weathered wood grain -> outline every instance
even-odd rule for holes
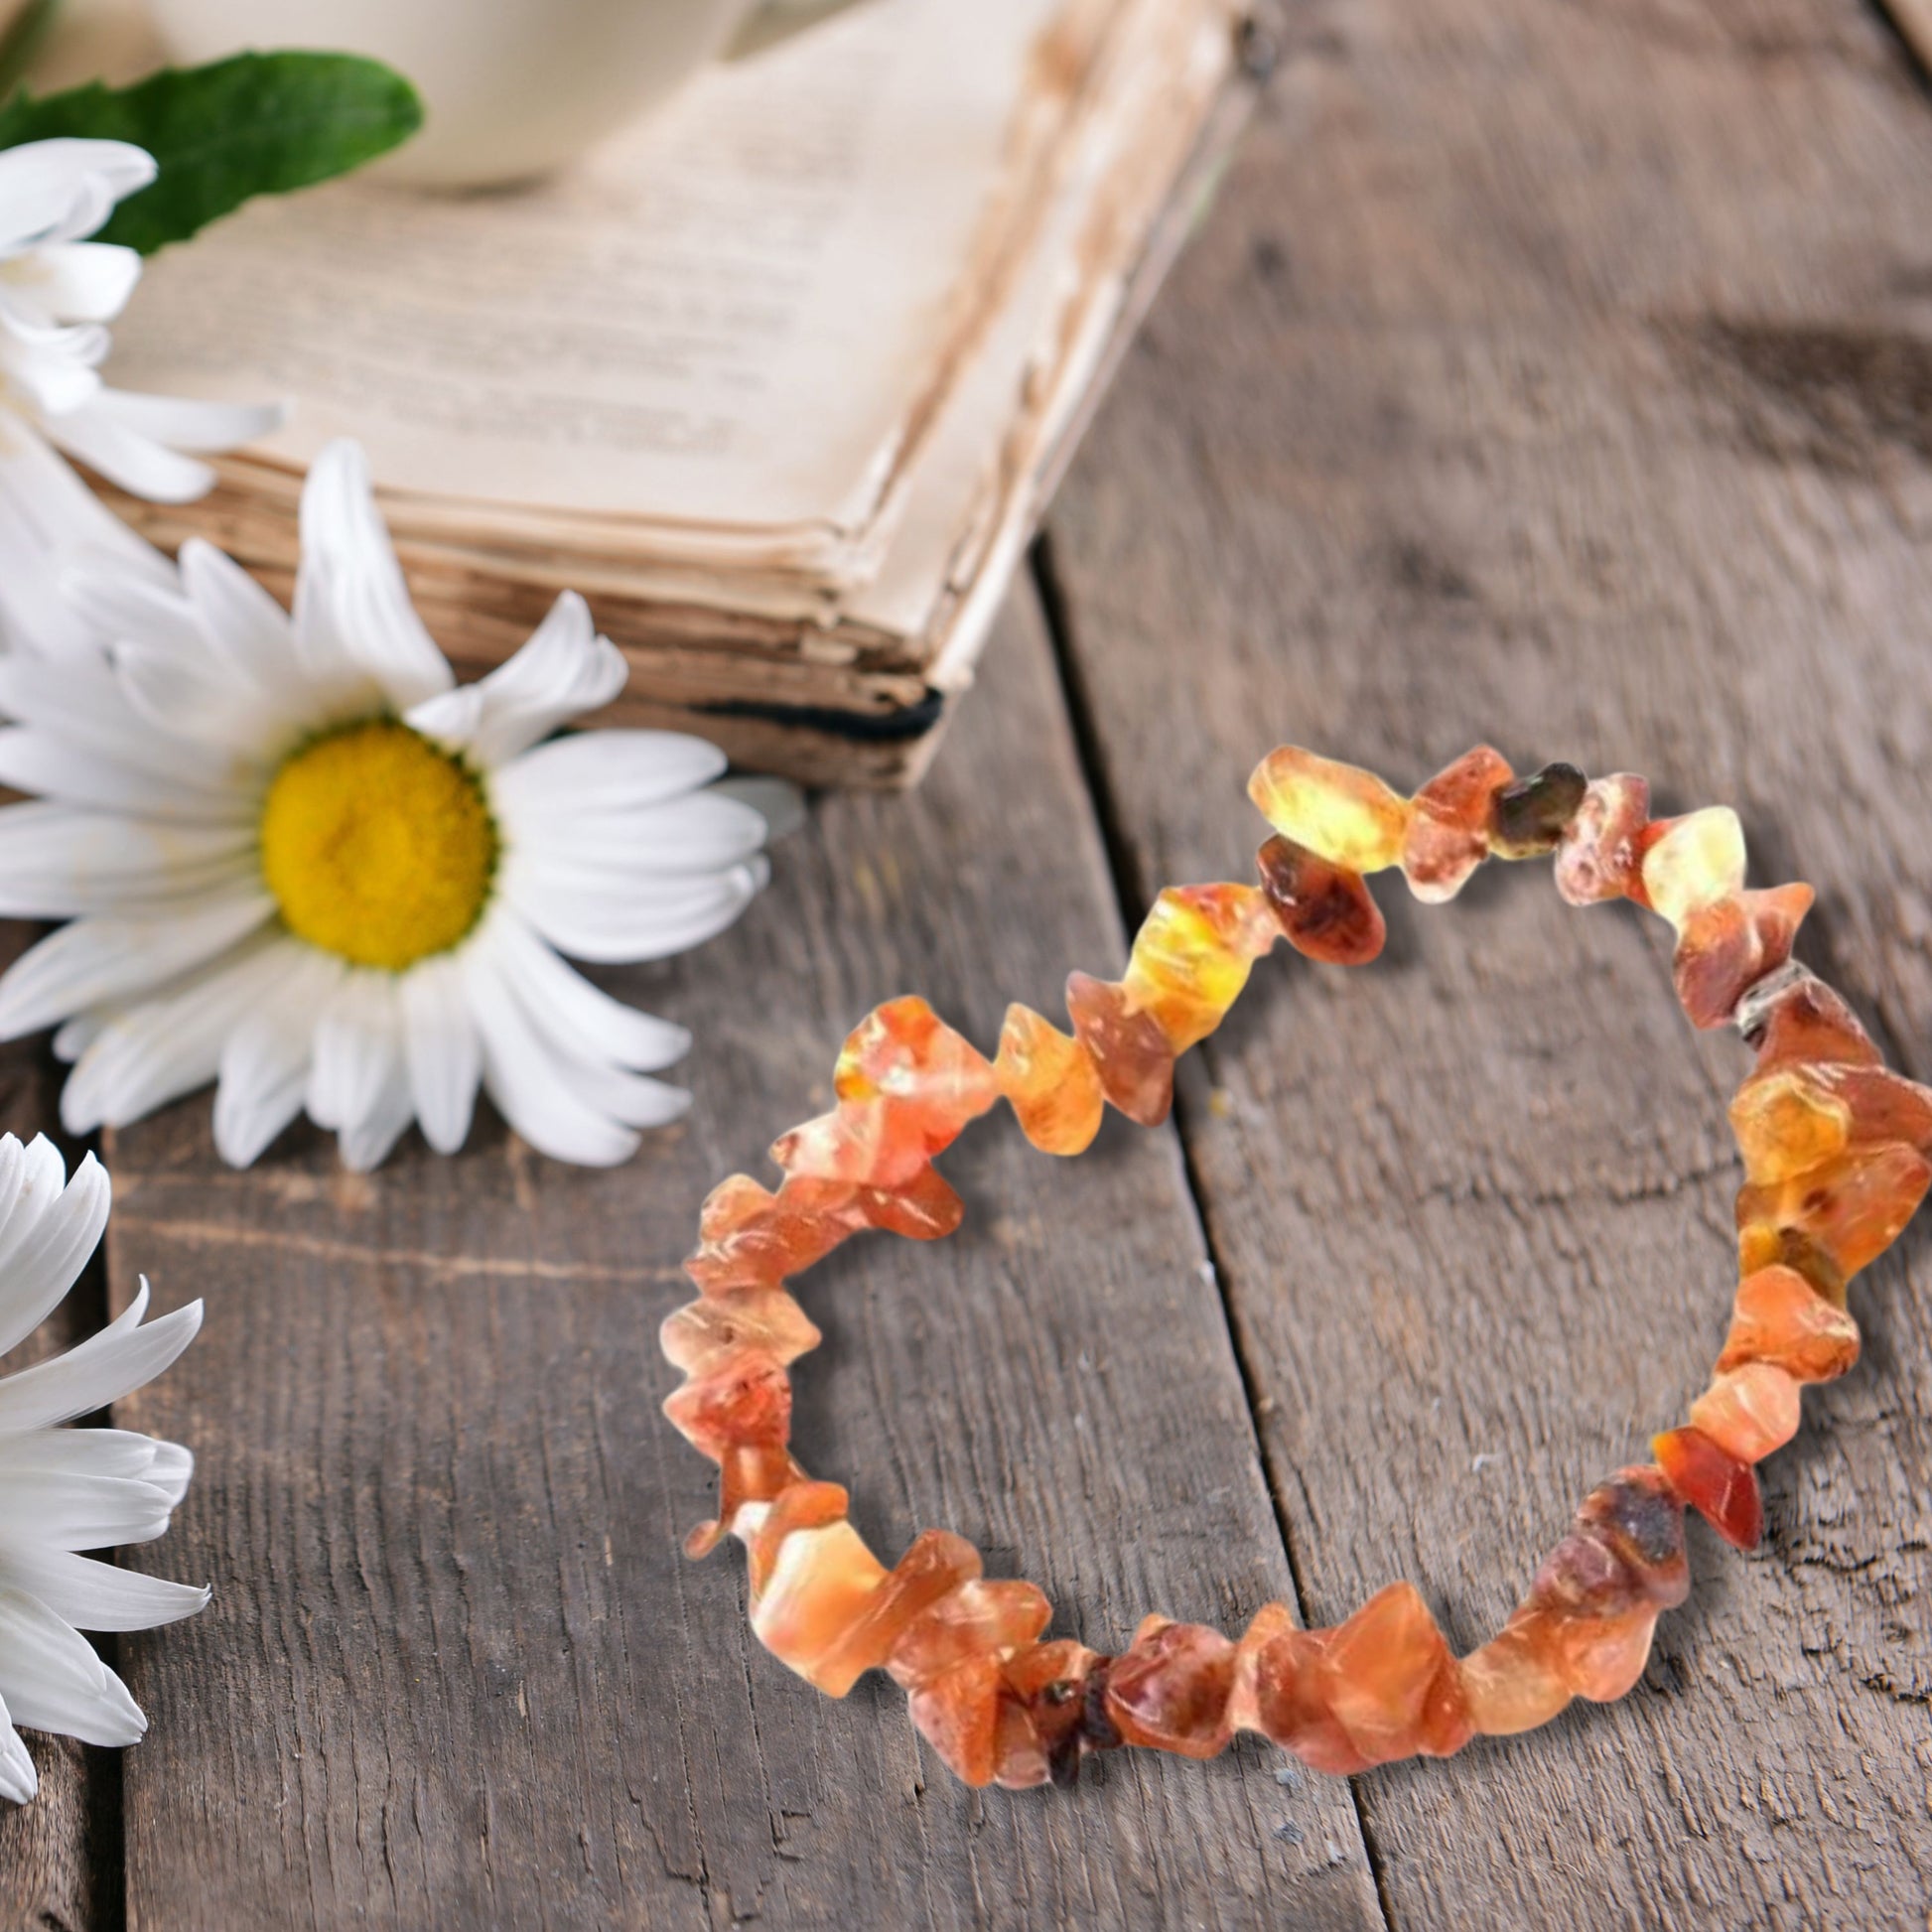
[[[1932,1074],[1932,111],[1876,16],[1824,0],[1551,5],[1545,0],[1338,0],[1298,24],[1275,98],[1061,494],[1052,540],[1090,731],[1133,894],[1171,880],[1238,876],[1260,830],[1240,793],[1251,760],[1279,739],[1324,748],[1412,784],[1485,737],[1514,759],[1648,770],[1667,804],[1734,800],[1764,879],[1812,879],[1823,899],[1799,951],[1854,996],[1899,1064]],[[1734,1167],[1722,1105],[1746,1056],[1730,1037],[1694,1043],[1673,1006],[1660,938],[1625,907],[1580,915],[1519,871],[1428,911],[1392,891],[1390,955],[1364,975],[1291,968],[1258,983],[1183,1089],[1184,1125],[1311,1617],[1331,1622],[1393,1577],[1414,1576],[1465,1647],[1503,1615],[1587,1484],[1633,1455],[1694,1395],[1726,1321]],[[1646,1683],[1620,1707],[1576,1712],[1546,1731],[1356,1783],[1393,1920],[1405,1926],[1923,1925],[1932,1888],[1932,1246],[1923,1227],[1855,1291],[1868,1350],[1855,1376],[1809,1401],[1806,1432],[1767,1471],[1770,1537],[1750,1560],[1695,1534],[1693,1604],[1665,1620]]]
[[[193,1444],[202,1459],[166,1561],[214,1585],[212,1608],[126,1658],[156,1728],[125,1768],[130,1926],[1356,1926],[1382,1923],[1346,1787],[1279,1780],[1269,1754],[1248,1748],[1210,1767],[1124,1753],[1077,1793],[969,1794],[921,1750],[890,1686],[828,1702],[749,1640],[738,1557],[687,1564],[678,1540],[713,1508],[709,1470],[656,1412],[674,1378],[654,1346],[705,1188],[826,1101],[839,1037],[874,1001],[915,987],[990,1041],[1009,996],[1049,1004],[1069,963],[1117,956],[1121,934],[1041,629],[1020,608],[997,644],[992,682],[916,800],[834,800],[778,859],[776,884],[740,927],[694,960],[617,982],[698,1030],[692,1124],[608,1175],[550,1167],[488,1128],[449,1164],[409,1147],[370,1180],[338,1176],[332,1150],[300,1133],[246,1176],[215,1169],[202,1100],[117,1139],[113,1289],[148,1270],[164,1305],[204,1294],[209,1318],[196,1349],[124,1417]],[[894,1553],[927,1523],[954,1525],[986,1549],[990,1570],[1041,1579],[1071,1631],[1118,1648],[1150,1607],[1231,1623],[1292,1587],[1230,1343],[1172,1135],[1115,1134],[1075,1171],[1056,1170],[1002,1123],[961,1147],[968,1229],[938,1249],[855,1243],[803,1287],[828,1343],[802,1366],[795,1440],[808,1466],[852,1485],[860,1527]]]

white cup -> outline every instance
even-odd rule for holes
[[[704,63],[754,53],[853,4],[855,0],[151,0],[153,16],[172,57],[197,64],[249,48],[295,47],[355,52],[382,60],[414,81],[426,103],[425,127],[383,167],[390,178],[443,188],[509,184],[546,174],[665,97]]]

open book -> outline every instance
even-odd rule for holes
[[[705,73],[669,108],[553,183],[518,193],[435,198],[360,180],[254,207],[156,260],[117,336],[116,382],[168,392],[291,400],[289,427],[270,442],[220,462],[221,487],[188,509],[116,501],[157,542],[206,533],[284,592],[294,563],[300,469],[334,435],[362,440],[424,619],[460,665],[479,671],[515,648],[560,588],[579,588],[634,667],[615,718],[701,730],[749,764],[830,784],[906,782],[922,769],[1090,397],[1182,227],[1186,185],[1220,146],[1242,102],[1243,0],[878,0],[763,58]]]

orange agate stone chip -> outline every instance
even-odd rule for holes
[[[848,1035],[834,1074],[835,1107],[774,1144],[780,1186],[732,1175],[706,1200],[689,1272],[701,1297],[664,1320],[662,1350],[685,1375],[665,1413],[720,1472],[720,1513],[686,1544],[698,1556],[731,1531],[748,1547],[753,1630],[775,1657],[834,1698],[877,1669],[906,1689],[913,1724],[952,1771],[971,1785],[1069,1784],[1086,1754],[1130,1745],[1209,1758],[1249,1729],[1337,1776],[1544,1724],[1577,1699],[1615,1700],[1642,1677],[1658,1617],[1687,1596],[1686,1508],[1745,1550],[1761,1540],[1764,1510],[1754,1465],[1799,1430],[1803,1387],[1846,1374],[1860,1354],[1846,1284],[1897,1237],[1932,1182],[1932,1092],[1888,1070],[1848,1004],[1789,957],[1813,893],[1803,884],[1748,888],[1742,824],[1724,807],[1651,822],[1647,782],[1628,773],[1594,781],[1559,762],[1517,779],[1500,752],[1478,746],[1405,799],[1372,773],[1290,746],[1264,759],[1249,790],[1276,830],[1258,853],[1259,884],[1171,887],[1156,897],[1117,983],[1074,972],[1065,986],[1069,1032],[1023,1006],[1011,1007],[991,1060],[915,996],[881,1005]],[[1416,1587],[1391,1584],[1334,1627],[1306,1629],[1285,1603],[1263,1604],[1240,1637],[1151,1614],[1118,1656],[1047,1634],[1052,1606],[1032,1583],[985,1578],[979,1552],[951,1531],[927,1529],[890,1569],[853,1530],[844,1488],[810,1478],[791,1453],[790,1368],[821,1336],[783,1283],[865,1228],[931,1240],[957,1227],[963,1204],[933,1164],[970,1122],[1004,1098],[1035,1147],[1070,1156],[1093,1142],[1106,1104],[1150,1127],[1170,1112],[1175,1056],[1216,1029],[1278,938],[1326,965],[1364,965],[1382,950],[1386,927],[1362,875],[1398,866],[1419,899],[1449,898],[1482,862],[1553,856],[1559,893],[1574,904],[1626,897],[1672,923],[1677,997],[1694,1026],[1734,1025],[1757,1058],[1729,1109],[1746,1178],[1737,1200],[1739,1283],[1714,1376],[1681,1425],[1653,1438],[1653,1463],[1622,1469],[1587,1494],[1497,1635],[1458,1660]]]

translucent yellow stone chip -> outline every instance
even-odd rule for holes
[[[1133,1005],[1155,1017],[1176,1053],[1213,1032],[1245,987],[1257,946],[1248,933],[1256,922],[1249,911],[1253,901],[1267,914],[1265,896],[1247,889],[1238,903],[1226,889],[1165,889],[1138,933],[1123,984]],[[1268,913],[1268,939],[1279,935],[1280,927]],[[1223,892],[1226,900],[1205,898],[1207,891]]]
[[[1703,809],[1674,821],[1644,856],[1642,874],[1643,886],[1654,909],[1681,930],[1692,913],[1741,891],[1745,875],[1746,855],[1741,823],[1728,806]]]
[[[1741,1088],[1728,1109],[1749,1181],[1759,1186],[1774,1185],[1808,1172],[1839,1156],[1850,1143],[1852,1111],[1844,1100],[1813,1085],[1799,1068],[1753,1078]]]
[[[1337,867],[1362,875],[1387,869],[1399,863],[1413,807],[1376,775],[1353,765],[1327,759],[1295,747],[1283,747],[1270,754],[1257,768],[1249,782],[1249,796],[1280,833]]]

